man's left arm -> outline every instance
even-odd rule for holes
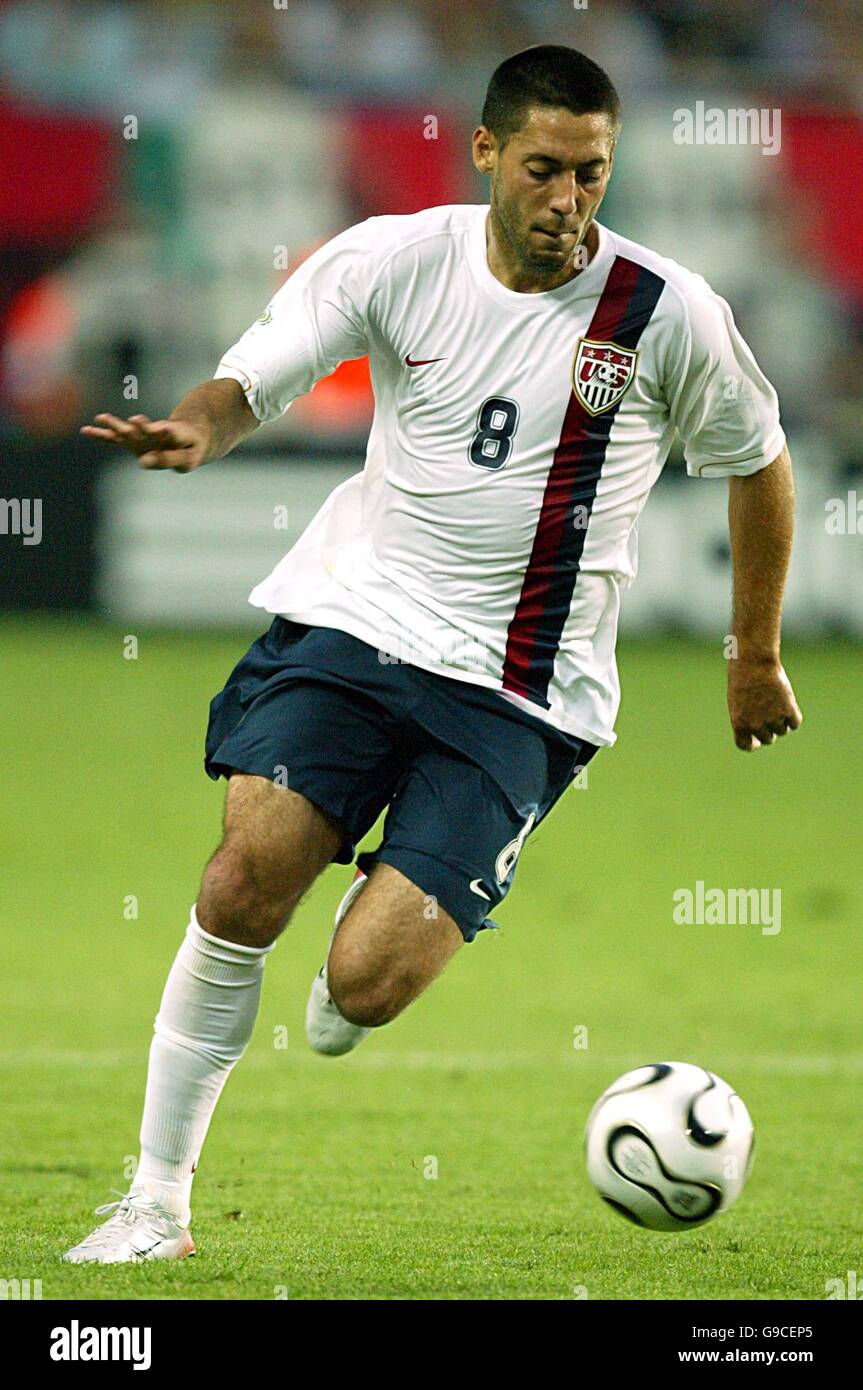
[[[729,477],[729,526],[733,571],[733,607],[732,634],[735,640],[728,666],[728,709],[737,746],[746,752],[770,743],[801,724],[802,715],[780,661],[780,639],[782,600],[792,547],[795,491],[790,457],[786,446],[769,465],[750,475]]]

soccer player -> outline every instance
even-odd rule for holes
[[[510,889],[521,846],[600,747],[612,745],[619,699],[614,640],[621,594],[636,574],[636,521],[679,431],[690,476],[729,478],[735,656],[728,663],[728,706],[737,747],[754,750],[799,727],[801,715],[780,661],[781,602],[792,539],[793,479],[775,394],[737,330],[728,306],[699,276],[597,222],[621,125],[618,95],[606,74],[586,56],[563,46],[535,46],[506,60],[493,74],[472,147],[475,166],[490,178],[490,205],[438,206],[410,216],[378,216],[335,237],[301,266],[221,362],[214,379],[189,391],[168,420],[101,415],[83,433],[130,450],[144,467],[186,472],[219,458],[347,359],[369,355],[376,405],[364,470],[335,489],[294,547],[250,598],[274,617],[212,702],[204,763],[210,776],[228,778],[223,840],[207,867],[154,1024],[136,1178],[107,1221],[65,1255],[71,1261],[117,1262],[179,1258],[194,1251],[189,1229],[192,1177],[218,1097],[253,1030],[266,958],[302,896],[328,863],[352,864],[356,845],[388,807],[381,846],[361,855],[306,1011],[307,1038],[320,1053],[344,1054],[405,1009],[482,928]]]

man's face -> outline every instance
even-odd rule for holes
[[[613,125],[605,112],[576,115],[564,108],[538,106],[526,109],[520,129],[501,148],[494,135],[481,125],[473,136],[473,156],[477,168],[491,176],[491,207],[496,229],[518,263],[535,276],[554,278],[567,271],[604,196],[612,168],[614,145]]]

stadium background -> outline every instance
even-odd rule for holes
[[[0,5],[0,600],[3,764],[2,1170],[16,1217],[2,1229],[0,1279],[42,1275],[46,1295],[211,1297],[533,1297],[824,1297],[823,1282],[861,1264],[860,1157],[847,1121],[861,1074],[859,976],[860,635],[863,630],[863,23],[858,5],[836,0],[590,0],[478,0],[466,7],[411,0],[81,3],[17,0]],[[787,606],[785,660],[807,720],[790,744],[744,761],[733,749],[723,704],[730,576],[723,484],[688,481],[675,452],[641,522],[641,573],[623,609],[621,738],[526,849],[500,932],[478,942],[422,1002],[349,1061],[328,1066],[304,1052],[300,1013],[345,876],[324,875],[271,962],[256,1040],[222,1101],[199,1177],[196,1233],[209,1255],[192,1269],[70,1273],[52,1260],[121,1178],[135,1141],[149,1027],[202,862],[216,840],[222,798],[198,767],[207,703],[261,621],[245,598],[339,480],[361,466],[371,402],[364,363],[346,365],[229,459],[190,477],[142,474],[76,434],[95,410],[166,415],[186,388],[205,378],[302,256],[340,229],[369,215],[485,198],[467,150],[490,72],[509,52],[542,41],[571,43],[607,67],[624,101],[624,131],[601,221],[702,273],[725,298],[779,397],[799,481],[798,533]],[[751,1188],[733,1216],[680,1244],[621,1230],[589,1192],[580,1166],[579,1131],[594,1095],[624,1067],[674,1054],[729,1074],[751,1105],[762,1142]],[[673,925],[671,893],[696,882],[782,889],[783,932]],[[781,111],[781,149],[675,144],[673,113],[697,104]],[[41,501],[41,537],[20,533],[26,501]]]

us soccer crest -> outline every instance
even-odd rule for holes
[[[583,338],[578,343],[573,366],[573,387],[578,399],[590,415],[598,415],[608,410],[620,400],[634,378],[638,352],[620,347],[614,343],[594,341]]]

